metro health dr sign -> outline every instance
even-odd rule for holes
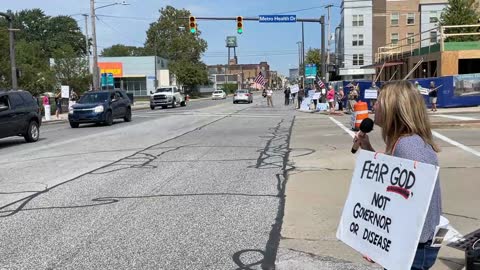
[[[439,170],[437,166],[391,156],[361,150],[358,156],[348,196],[343,211],[337,232],[337,238],[362,254],[367,256],[388,270],[406,270],[411,268],[437,178]]]

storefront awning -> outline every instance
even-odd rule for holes
[[[378,63],[374,64],[365,66],[362,66],[361,69],[374,68],[381,68],[382,66],[386,67],[395,66],[401,65],[405,63],[401,61],[394,61],[396,62],[392,62]],[[385,66],[384,65],[385,63]]]

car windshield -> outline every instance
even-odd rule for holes
[[[98,103],[102,103],[108,100],[108,93],[103,92],[101,93],[88,93],[82,96],[78,102],[78,103],[83,104]]]
[[[239,93],[244,94],[249,92],[245,90],[240,90],[236,92]]]
[[[165,92],[169,93],[172,92],[172,88],[158,88],[155,93],[160,93]]]
[[[221,94],[223,92],[221,91],[215,91],[214,94]]]

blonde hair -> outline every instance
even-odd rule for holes
[[[415,134],[419,135],[427,144],[431,145],[435,152],[440,152],[439,147],[434,143],[431,129],[431,125],[423,98],[416,88],[409,81],[397,81],[385,84],[380,90],[378,99],[381,107],[380,111],[382,119],[382,137],[386,144],[386,152],[392,155],[396,143],[401,137]]]

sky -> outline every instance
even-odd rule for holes
[[[193,15],[198,17],[203,16],[231,17],[239,16],[248,17],[256,17],[260,15],[279,14],[297,15],[297,18],[318,18],[323,15],[327,16],[325,5],[332,4],[330,26],[330,32],[334,33],[340,21],[340,0],[266,0],[262,1],[246,0],[146,0],[125,0],[130,5],[118,5],[102,8],[96,11],[98,18],[96,26],[97,33],[98,53],[104,48],[117,44],[136,46],[143,46],[146,38],[146,32],[150,24],[158,19],[160,9],[167,5],[190,10]],[[270,64],[270,68],[288,76],[288,69],[298,67],[298,47],[297,42],[301,40],[301,23],[261,23],[254,21],[244,21],[244,34],[237,35],[235,21],[198,21],[201,37],[207,41],[209,47],[201,59],[208,65],[227,63],[227,49],[224,44],[227,36],[237,36],[237,56],[240,64],[254,64],[265,60]],[[70,15],[78,21],[83,32],[85,23],[82,13],[89,13],[90,5],[90,0],[0,0],[0,11],[12,10],[17,12],[24,9],[41,8],[48,16],[65,15]],[[319,48],[321,40],[320,35],[320,23],[304,23],[305,41],[305,52],[310,48]],[[97,0],[96,7],[111,4],[121,0]],[[91,24],[89,20],[88,29],[91,36]],[[333,41],[330,51],[334,50]]]

